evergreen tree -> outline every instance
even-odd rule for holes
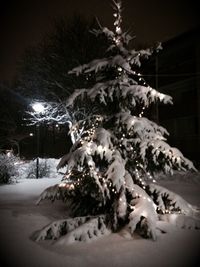
[[[131,36],[122,30],[121,2],[113,1],[115,22],[114,20],[115,32],[105,28],[93,31],[98,37],[102,34],[106,36],[110,43],[109,47],[104,58],[94,60],[89,63],[73,69],[70,74],[85,75],[89,83],[88,88],[77,89],[68,100],[67,106],[77,107],[82,103],[96,106],[95,112],[85,119],[80,121],[71,127],[71,131],[77,133],[77,140],[73,145],[70,152],[61,159],[58,168],[67,166],[67,170],[62,183],[44,191],[39,200],[46,198],[54,199],[59,197],[70,203],[73,218],[55,222],[47,226],[35,235],[36,240],[51,238],[56,239],[63,235],[58,243],[72,242],[78,240],[85,241],[96,238],[111,231],[115,232],[126,226],[132,235],[136,230],[141,236],[156,239],[156,223],[161,217],[171,213],[181,216],[186,215],[195,217],[195,208],[189,204],[179,196],[156,184],[154,176],[158,172],[171,173],[175,170],[195,170],[192,162],[185,158],[179,150],[170,146],[166,141],[167,130],[145,117],[146,110],[155,103],[173,104],[170,96],[160,93],[147,84],[139,70],[142,58],[147,58],[154,53],[154,49],[139,50],[129,49],[128,46]],[[194,218],[194,226],[198,226],[199,221]]]

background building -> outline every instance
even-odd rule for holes
[[[200,163],[200,37],[200,28],[198,28],[189,32],[185,33],[162,44],[163,50],[159,53],[156,56],[151,62],[147,69],[147,76],[150,81],[155,87],[155,88],[164,93],[171,95],[173,98],[174,105],[172,106],[167,105],[158,107],[160,108],[155,110],[154,115],[155,119],[169,131],[170,135],[168,139],[170,144],[180,149],[186,157],[190,158],[198,166]]]

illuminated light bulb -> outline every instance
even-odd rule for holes
[[[121,29],[118,25],[116,28],[116,32],[118,33],[121,32]]]
[[[119,66],[117,70],[120,72],[122,71],[122,68],[120,67]]]

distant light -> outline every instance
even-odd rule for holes
[[[45,108],[41,103],[37,102],[38,103],[34,103],[32,106],[33,110],[38,113],[42,113],[43,112]]]
[[[35,134],[31,133],[30,132],[29,136],[33,136]]]
[[[58,124],[55,125],[57,129],[59,126]]]

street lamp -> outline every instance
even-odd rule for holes
[[[37,144],[37,150],[36,167],[36,177],[38,180],[39,176],[39,160],[40,144],[40,126],[39,121],[37,125],[36,123],[36,128]],[[39,102],[37,102],[32,104],[32,107],[36,114],[38,114],[38,115],[44,112],[45,108],[43,104]]]
[[[43,104],[39,102],[35,102],[37,103],[33,103],[32,106],[33,110],[37,113],[41,113],[44,112],[45,108]]]

